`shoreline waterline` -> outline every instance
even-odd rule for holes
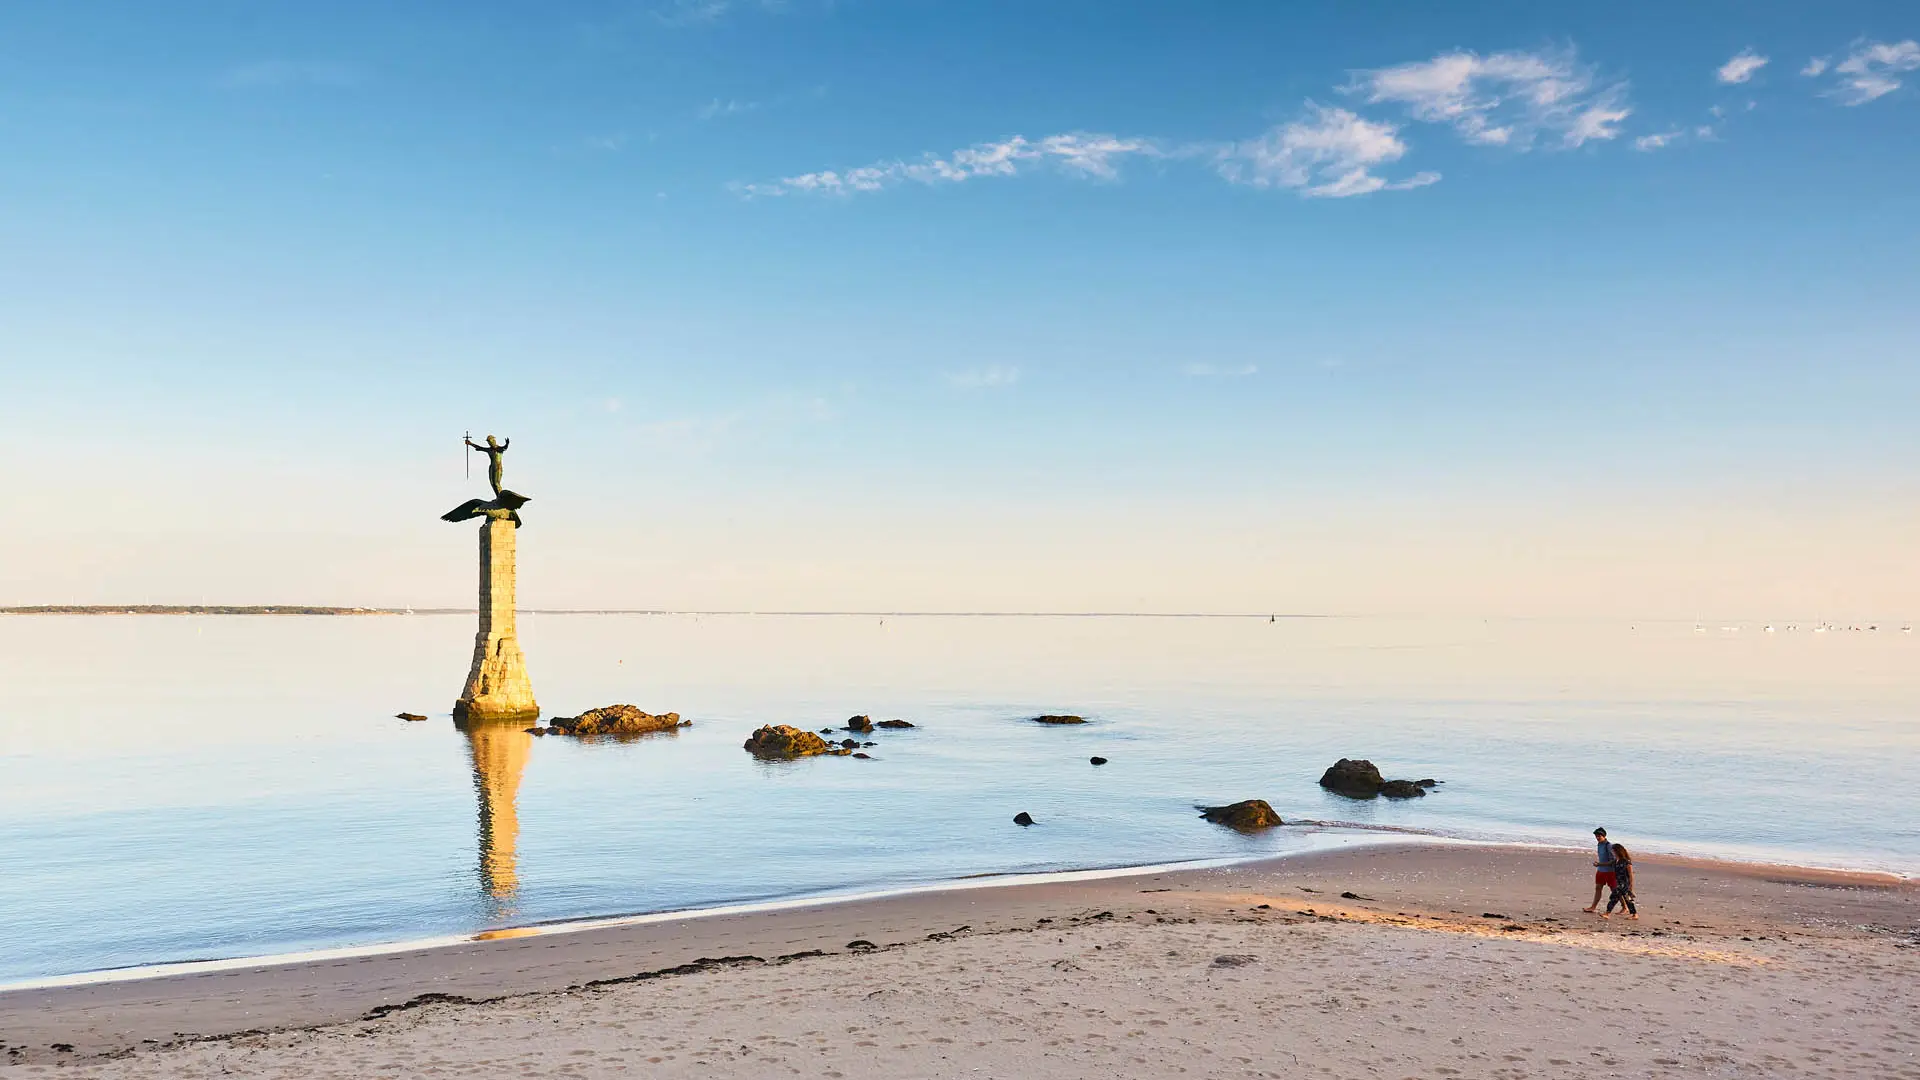
[[[991,873],[892,887],[831,892],[703,906],[494,927],[481,931],[283,953],[224,957],[85,971],[0,984],[0,994],[147,981],[173,977],[255,970],[446,949],[480,942],[563,935],[666,923],[843,906],[899,898],[1029,886],[1110,880],[1204,870],[1280,865],[1310,856],[1373,847],[1453,847],[1584,853],[1581,847],[1535,840],[1470,838],[1431,831],[1315,821],[1288,826],[1315,830],[1307,847],[1281,853],[1031,872]],[[1839,887],[1896,888],[1920,883],[1920,876],[1887,871],[1711,857],[1647,847],[1641,858],[1672,865],[1696,865],[1722,873],[1779,873],[1826,880]]]
[[[458,946],[482,941],[577,933],[605,929],[832,906],[917,895],[1100,880],[1225,867],[1280,860],[1332,850],[1416,840],[1417,834],[1380,834],[1338,837],[1286,853],[1019,873],[994,873],[885,888],[811,894],[689,908],[671,909],[495,927],[486,930],[377,943],[252,956],[223,957],[87,971],[0,984],[0,993],[135,981],[385,955]],[[1477,842],[1426,836],[1425,842],[1472,844]]]

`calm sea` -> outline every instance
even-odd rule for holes
[[[115,967],[403,940],[539,922],[924,883],[971,875],[1274,854],[1311,842],[1301,829],[1246,838],[1196,819],[1194,805],[1264,797],[1284,816],[1582,845],[1596,823],[1643,849],[1920,873],[1920,637],[1892,627],[1864,631],[1579,622],[1060,617],[530,615],[520,625],[535,690],[552,716],[619,701],[693,718],[692,729],[621,745],[532,738],[515,725],[461,732],[448,715],[471,654],[473,616],[313,617],[0,617],[0,983]],[[740,743],[760,723],[837,726],[853,713],[912,720],[916,730],[873,735],[872,758],[757,764]],[[1338,756],[1371,757],[1389,776],[1446,780],[1432,797],[1401,803],[1351,801],[1322,793],[1315,779]],[[1022,720],[1038,712],[1081,712],[1092,724],[1046,729]]]

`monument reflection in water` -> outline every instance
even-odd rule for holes
[[[519,884],[516,847],[518,835],[517,796],[534,737],[526,731],[525,720],[488,720],[457,716],[455,723],[468,739],[478,811],[478,868],[481,887],[496,904],[496,916],[508,913]]]
[[[455,722],[469,742],[478,807],[479,876],[483,888],[496,905],[495,917],[508,913],[517,888],[517,794],[533,740],[525,727],[539,715],[516,636],[516,538],[522,521],[518,512],[530,499],[503,487],[503,457],[511,442],[488,435],[484,446],[465,439],[465,445],[489,456],[488,478],[494,499],[472,499],[442,516],[450,522],[480,518],[478,624],[473,659],[465,685],[454,707]]]

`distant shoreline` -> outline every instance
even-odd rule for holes
[[[0,608],[0,614],[13,615],[346,615],[400,615],[409,613],[409,609],[288,605],[143,605],[43,605]],[[417,611],[412,613],[455,613],[454,609]]]
[[[792,611],[640,609],[518,609],[525,614],[582,615],[854,617],[945,617],[1236,619],[1325,619],[1339,616],[1293,613],[1129,612],[961,611]],[[44,605],[0,607],[0,615],[313,615],[320,616],[473,614],[475,608],[389,608],[288,605],[136,605]]]

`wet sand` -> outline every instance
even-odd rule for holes
[[[9,1076],[373,1076],[1110,1077],[1195,1076],[1873,1076],[1920,1077],[1920,884],[1895,878],[1668,858],[1640,860],[1641,921],[1603,921],[1579,911],[1592,893],[1588,851],[1395,844],[1221,868],[914,894],[792,909],[513,937],[394,954],[0,994],[0,1034]]]

